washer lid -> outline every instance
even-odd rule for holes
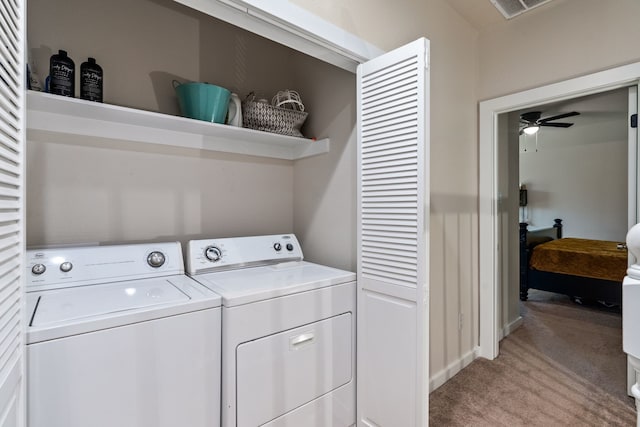
[[[223,305],[227,307],[235,306],[335,285],[356,281],[355,273],[303,261],[287,262],[273,265],[202,274],[193,276],[198,281],[216,293],[222,296]]]
[[[165,278],[141,281],[134,281],[104,285],[85,286],[41,293],[31,321],[31,327],[41,327],[49,324],[69,321],[83,318],[160,305],[175,303],[187,302],[191,299]]]

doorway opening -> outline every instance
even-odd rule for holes
[[[544,105],[601,93],[630,86],[637,85],[640,75],[640,62],[593,74],[490,100],[480,103],[480,227],[480,348],[479,355],[493,360],[499,353],[498,345],[502,331],[502,284],[505,279],[502,273],[502,254],[506,249],[500,239],[501,216],[502,206],[499,167],[501,159],[500,154],[500,133],[499,118],[501,114],[516,112],[539,105]],[[637,153],[630,157],[633,161],[633,171],[637,170]],[[637,194],[635,180],[629,193]],[[633,221],[637,220],[636,214]]]
[[[635,210],[629,219],[628,206],[636,202],[628,190],[630,178],[636,175],[634,166],[629,160],[631,148],[635,148],[635,139],[631,145],[628,136],[629,88],[623,88],[583,97],[531,107],[519,111],[498,115],[499,129],[506,128],[499,136],[500,154],[499,166],[501,255],[501,324],[500,339],[522,323],[520,299],[526,300],[530,289],[535,289],[567,295],[578,302],[601,301],[609,306],[620,305],[621,282],[627,267],[626,250],[618,250],[617,245],[625,240],[629,222],[635,221]],[[584,276],[585,270],[546,262],[545,252],[564,250],[590,250],[607,269],[604,276],[616,282],[611,284],[564,281],[563,276],[538,274],[538,270]],[[539,130],[527,135],[527,118],[534,113],[541,117]],[[585,246],[580,248],[558,247],[562,243]],[[529,258],[537,264],[536,271],[529,270]],[[565,240],[536,247],[559,237]],[[544,117],[561,119],[546,122]],[[578,260],[572,251],[571,260]],[[597,249],[609,250],[604,254]]]

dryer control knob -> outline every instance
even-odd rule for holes
[[[213,262],[217,262],[218,261],[222,258],[222,253],[220,249],[218,247],[214,246],[210,246],[205,249],[205,257],[209,260]]]
[[[39,275],[45,272],[46,270],[46,266],[43,264],[35,264],[32,268],[32,273],[36,275]]]
[[[67,272],[71,271],[73,267],[73,264],[70,262],[63,262],[59,267],[61,271],[66,273]]]
[[[275,250],[275,251],[279,252],[281,249],[282,248],[280,243],[275,243],[273,246],[273,247]]]
[[[147,260],[148,265],[154,268],[158,268],[162,266],[165,262],[165,257],[163,253],[158,251],[153,251],[155,252],[152,252],[148,255]]]

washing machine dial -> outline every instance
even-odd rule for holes
[[[288,243],[287,242],[286,247],[288,251],[293,251],[294,248],[293,245],[294,244]]]
[[[43,274],[46,270],[46,266],[43,264],[35,264],[32,268],[32,273],[35,275],[39,275]]]
[[[148,255],[147,260],[148,265],[154,268],[158,268],[162,266],[165,262],[165,257],[163,253],[158,251],[153,251],[155,252],[152,252]]]
[[[205,250],[205,257],[209,260],[213,262],[215,262],[219,261],[222,257],[222,252],[218,247],[211,245],[213,246],[208,246]]]
[[[282,249],[281,243],[275,243],[273,246],[274,250],[278,252]]]
[[[73,264],[72,263],[67,261],[68,262],[63,262],[59,267],[61,271],[66,273],[72,270],[73,266]]]

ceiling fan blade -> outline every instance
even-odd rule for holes
[[[573,126],[573,123],[555,122],[557,123],[539,123],[538,126],[550,127],[567,128]]]
[[[569,117],[580,115],[580,114],[581,113],[573,111],[575,112],[572,112],[561,114],[555,116],[539,119],[538,122],[540,124],[551,121]]]

